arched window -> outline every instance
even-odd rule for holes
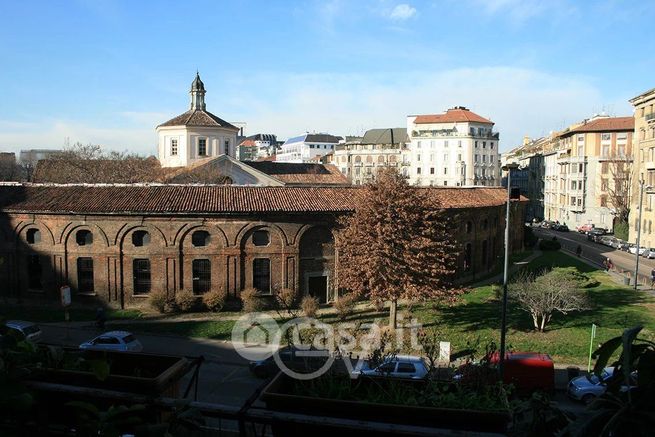
[[[355,163],[361,163],[361,156],[357,155],[356,157],[355,155]]]
[[[473,223],[471,221],[467,221],[465,226],[466,228],[466,233],[471,233],[473,229]]]
[[[385,162],[384,155],[379,155],[377,159],[377,160],[379,164],[384,164]]]
[[[150,236],[148,232],[143,230],[137,230],[139,231],[135,231],[132,235],[132,242],[134,246],[139,247],[148,245],[150,242]]]
[[[33,228],[31,228],[27,230],[26,235],[26,239],[28,244],[36,244],[40,242],[41,240],[41,233],[39,229]]]
[[[93,242],[93,234],[88,230],[79,230],[76,234],[76,241],[79,246],[91,245]]]
[[[192,235],[192,245],[195,247],[201,247],[209,245],[210,241],[210,236],[208,232],[206,231],[201,230],[199,231],[195,231]]]
[[[395,155],[391,155],[390,157],[389,155],[389,162],[395,163],[396,161],[397,163],[397,157]]]
[[[268,246],[270,242],[270,236],[268,231],[264,230],[258,230],[254,232],[253,233],[252,240],[254,245],[257,246]]]
[[[366,158],[366,163],[372,163],[373,161],[373,157],[370,155],[369,154]]]

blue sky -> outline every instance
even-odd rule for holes
[[[307,131],[328,132],[340,135],[359,134],[368,128],[404,126],[407,114],[441,112],[455,105],[464,105],[496,122],[503,152],[516,145],[524,135],[537,137],[604,110],[612,115],[631,115],[628,99],[655,86],[655,62],[649,30],[655,20],[655,1],[473,0],[413,1],[370,0],[294,1],[124,1],[102,0],[52,1],[3,1],[0,6],[0,138],[0,149],[13,151],[28,147],[62,148],[65,139],[154,155],[156,148],[155,125],[187,110],[190,84],[197,68],[206,85],[208,110],[227,120],[248,122],[247,133],[274,133],[283,139]]]

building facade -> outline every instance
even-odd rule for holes
[[[165,291],[170,297],[182,290],[189,290],[199,296],[211,290],[224,290],[232,297],[238,297],[244,288],[255,286],[263,296],[271,296],[283,287],[293,288],[303,295],[314,295],[322,302],[335,300],[339,280],[335,267],[334,224],[338,216],[351,213],[361,201],[362,189],[354,187],[259,187],[200,185],[70,185],[0,184],[0,294],[4,297],[57,301],[61,285],[70,285],[75,303],[103,303],[120,307],[139,306],[154,291]],[[451,232],[460,252],[457,269],[459,280],[474,279],[494,268],[502,257],[505,195],[503,188],[433,188],[429,194],[452,216]],[[513,204],[511,228],[521,229],[523,218],[521,201]],[[522,232],[512,232],[510,250],[517,251],[522,249]]]
[[[190,110],[156,127],[158,139],[158,157],[162,167],[183,167],[205,158],[225,154],[232,157],[236,157],[236,140],[239,128],[211,113],[206,110],[205,97],[206,91],[198,73],[191,86],[190,95]]]
[[[408,138],[406,128],[393,128],[391,129],[372,129],[366,132],[362,138],[354,141],[336,145],[332,159],[332,163],[338,167],[343,174],[347,176],[353,185],[362,185],[372,181],[380,168],[387,167],[394,167],[408,176],[407,166],[403,157],[407,150]]]
[[[519,163],[521,169],[527,169],[524,175],[525,183],[525,195],[530,199],[527,216],[532,218],[558,221],[572,228],[586,224],[590,224],[612,230],[622,207],[629,197],[629,182],[633,159],[632,146],[634,117],[610,117],[606,115],[597,115],[580,123],[574,124],[563,130],[537,140],[527,142],[510,153],[506,159]]]
[[[290,138],[282,144],[281,149],[276,156],[276,162],[283,162],[300,163],[307,162],[320,162],[320,158],[325,155],[334,151],[335,146],[341,142],[342,138],[328,134],[311,134],[307,133],[296,137]]]
[[[476,114],[464,107],[459,106],[448,110],[444,113],[433,115],[412,115],[407,117],[407,130],[410,141],[406,162],[409,180],[413,184],[425,186],[500,186],[499,134],[493,131],[493,122]]]
[[[652,223],[655,222],[655,194],[652,194],[653,189],[645,189],[641,214],[643,222],[639,223],[639,210],[640,184],[642,180],[645,186],[655,187],[655,89],[651,89],[633,98],[630,102],[634,108],[634,118],[635,122],[633,143],[635,152],[634,166],[632,176],[631,205],[629,223],[629,238],[632,242],[636,241],[637,231],[641,225],[641,246],[648,247],[655,247],[655,230]]]

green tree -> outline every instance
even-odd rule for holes
[[[433,189],[413,187],[392,167],[380,171],[375,181],[362,189],[355,213],[342,219],[336,241],[338,264],[338,281],[339,287],[353,293],[366,296],[373,300],[390,300],[390,326],[396,328],[397,303],[399,299],[415,300],[429,298],[453,299],[461,290],[453,287],[452,282],[457,255],[452,236],[447,233],[453,219],[445,213],[435,197],[431,195]]]

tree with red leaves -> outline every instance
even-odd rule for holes
[[[336,240],[338,265],[338,285],[340,289],[373,299],[390,301],[390,326],[396,328],[397,303],[399,299],[417,300],[430,298],[453,299],[462,291],[452,286],[452,280],[455,269],[457,255],[452,236],[447,232],[452,218],[447,215],[434,196],[429,195],[433,189],[412,187],[394,168],[380,170],[375,181],[365,187],[354,214],[341,219],[339,232]]]

